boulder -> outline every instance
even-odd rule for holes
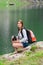
[[[39,48],[43,48],[43,41],[38,41],[40,42],[36,42],[36,46]]]

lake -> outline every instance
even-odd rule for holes
[[[11,40],[11,36],[13,35],[17,35],[17,31],[18,33],[17,28],[17,21],[20,19],[22,19],[24,23],[25,28],[30,29],[33,31],[37,39],[37,41],[43,41],[43,8],[37,7],[39,8],[32,8],[28,9],[30,8],[26,8],[16,9],[15,11],[14,6],[10,6],[9,8],[7,7],[3,9],[0,9],[0,56],[2,54],[9,53],[14,51],[14,48],[12,47]]]

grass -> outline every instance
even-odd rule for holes
[[[9,7],[9,3],[14,3],[14,9],[24,7],[26,5],[30,4],[30,3],[26,1],[16,0],[0,0],[0,8],[2,8]]]
[[[36,45],[33,45],[31,49],[32,52],[33,50],[33,52],[37,49]]]
[[[15,0],[15,4],[16,6],[15,7],[19,8],[19,7],[23,6],[22,7],[29,4],[29,2],[25,1]]]
[[[25,6],[30,5],[33,3],[26,0],[0,0],[0,8],[4,8],[8,7],[9,9],[9,3],[13,3],[14,5],[14,9],[16,9],[21,8]]]
[[[0,0],[0,8],[2,8],[6,7],[6,0]]]
[[[28,52],[24,52],[25,56],[26,57],[20,57],[19,59],[12,61],[11,61],[4,59],[0,59],[0,65],[7,65],[5,64],[10,65],[43,65],[43,50],[39,50],[41,51],[34,52],[32,51]]]
[[[26,53],[30,55],[28,56],[27,54],[25,58],[21,58],[18,60],[16,60],[15,65],[16,65],[17,62],[17,65],[42,65],[43,63],[43,51],[40,52],[42,53],[38,52],[34,53],[30,52],[32,53]]]

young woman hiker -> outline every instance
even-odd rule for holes
[[[27,34],[26,29],[24,27],[23,22],[24,21],[20,20],[17,22],[18,32],[18,36],[17,37],[13,36],[12,37],[12,45],[16,50],[17,52],[17,49],[22,48],[24,51],[29,44]]]

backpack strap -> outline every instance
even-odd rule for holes
[[[24,37],[22,30],[23,30],[22,28],[21,33],[22,37]]]
[[[25,29],[26,31],[26,35],[27,33],[27,29],[26,28],[22,28],[21,33],[22,37],[24,37],[22,30]]]

